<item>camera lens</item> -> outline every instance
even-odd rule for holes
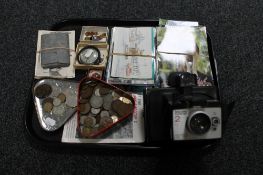
[[[211,122],[209,116],[203,113],[199,113],[195,114],[191,117],[189,119],[188,126],[190,130],[191,131],[196,134],[204,134],[209,130],[211,126]]]

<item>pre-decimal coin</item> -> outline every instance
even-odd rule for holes
[[[35,96],[39,98],[43,98],[47,97],[51,94],[52,90],[52,87],[50,85],[46,84],[41,84],[43,85],[40,85],[36,87],[34,92]]]
[[[105,87],[101,87],[99,90],[99,92],[101,95],[105,95],[110,93],[111,91],[111,89]]]
[[[59,106],[61,104],[61,100],[58,98],[54,98],[53,101],[53,105],[55,106]]]
[[[92,127],[95,126],[96,122],[96,119],[95,118],[91,116],[87,116],[86,118],[85,116],[84,122],[84,126],[88,127]]]
[[[114,123],[118,121],[118,117],[113,115],[112,117],[111,115],[111,119],[113,120],[113,124]]]
[[[60,93],[57,97],[58,98],[62,101],[60,102],[63,103],[66,101],[66,97],[64,93]]]
[[[105,117],[109,117],[110,115],[108,111],[101,111],[100,115],[102,118]]]
[[[133,108],[133,105],[131,104],[124,103],[124,102],[120,100],[116,100],[112,102],[112,109],[118,114],[119,114],[120,117],[123,117],[128,114],[132,112]]]
[[[92,95],[92,97],[90,99],[90,103],[93,108],[100,108],[102,106],[103,102],[103,98],[98,96]]]
[[[103,96],[103,105],[104,109],[109,110],[111,109],[111,104],[113,100],[113,98],[111,94],[110,94]]]
[[[87,127],[83,127],[81,133],[83,134],[81,135],[88,138],[89,137],[90,137],[91,132],[92,132],[91,128]]]
[[[49,102],[45,102],[44,104],[43,102],[43,108],[44,112],[46,112],[50,113],[51,112],[53,108],[53,104]]]
[[[84,99],[89,98],[90,98],[91,94],[92,96],[93,91],[93,87],[86,85],[84,86],[88,86],[88,87],[80,91],[80,94],[81,98],[86,98]]]
[[[58,106],[54,106],[52,110],[52,111],[55,115],[62,116],[65,114],[66,109],[65,104],[62,104]]]
[[[113,123],[113,121],[111,117],[102,117],[101,116],[100,121],[99,123],[100,127],[104,127],[102,128],[107,127]]]
[[[101,96],[100,92],[100,88],[96,88],[94,94],[97,96]]]
[[[80,104],[80,113],[82,114],[86,114],[90,111],[91,107],[89,103],[82,103],[84,104]]]
[[[98,113],[102,110],[99,108],[91,108],[91,113],[95,115],[98,114],[100,114]]]

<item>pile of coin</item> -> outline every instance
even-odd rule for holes
[[[81,83],[79,91],[79,95],[78,110],[80,118],[80,123],[81,133],[83,137],[89,137],[102,130],[108,128],[122,118],[127,116],[127,115],[132,113],[134,106],[131,99],[133,98],[123,94],[119,91],[108,85],[98,81],[92,80],[94,81],[86,81]]]
[[[67,106],[70,107],[75,107],[73,106],[72,105],[72,100],[68,99],[67,99],[66,95],[62,92],[61,92],[56,96],[52,97],[50,96],[52,93],[52,86],[47,84],[43,84],[38,86],[37,86],[34,93],[36,97],[42,99],[42,108],[44,113],[48,113],[53,114],[57,116],[62,116],[65,114]]]

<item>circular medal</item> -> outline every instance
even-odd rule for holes
[[[99,64],[100,62],[100,53],[99,49],[93,46],[87,46],[83,48],[79,51],[79,52],[77,57],[80,64],[88,64],[86,65],[95,64]]]

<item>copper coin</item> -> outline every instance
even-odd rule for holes
[[[133,105],[131,104],[124,103],[124,102],[120,100],[116,100],[112,102],[112,109],[118,114],[119,114],[120,117],[123,117],[128,114],[132,112],[133,110]]]
[[[88,103],[89,101],[89,99],[81,99],[80,98],[79,103]]]
[[[111,89],[104,87],[103,87],[99,89],[99,92],[101,95],[105,95],[110,93],[111,91]]]
[[[92,96],[93,91],[93,87],[90,86],[80,91],[80,94],[81,98],[90,98],[91,94]]]
[[[82,103],[84,104],[80,104],[80,113],[82,114],[86,114],[90,111],[91,107],[89,103]]]
[[[112,116],[118,116],[118,115],[115,111],[111,109],[110,111],[109,109],[109,114]]]
[[[100,120],[99,124],[101,128],[102,127],[104,128],[110,126],[113,122],[113,121],[111,117],[101,117]]]
[[[82,133],[81,131],[83,137],[88,137],[86,138],[90,137],[90,135],[92,132],[91,128],[87,127],[83,127],[82,129]]]
[[[95,126],[96,122],[96,119],[95,118],[91,116],[87,116],[86,118],[85,116],[84,122],[84,126],[88,127],[92,127]]]
[[[81,91],[86,89],[90,87],[90,85],[88,84],[83,84],[80,89]]]
[[[43,104],[43,108],[44,112],[46,112],[50,113],[51,112],[53,108],[53,104],[50,102],[46,102]]]
[[[62,101],[60,102],[63,103],[66,101],[66,97],[65,94],[61,93],[56,97],[58,98]]]
[[[50,85],[46,84],[41,84],[43,85],[40,85],[36,87],[34,92],[35,96],[39,98],[43,98],[47,97],[51,94],[52,90],[52,87]]]
[[[49,97],[47,98],[45,98],[42,103],[43,105],[45,105],[43,104],[48,102],[53,104],[53,98]]]

